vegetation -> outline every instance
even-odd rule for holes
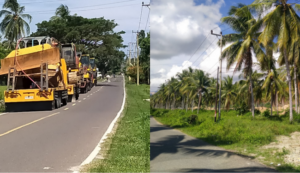
[[[30,23],[32,18],[30,14],[24,14],[25,8],[24,6],[20,6],[20,4],[16,1],[18,0],[5,0],[4,4],[3,5],[3,10],[0,11],[0,17],[1,17],[5,16],[0,24],[0,30],[8,41],[9,42],[8,46],[11,48],[18,39],[25,36],[25,35],[30,33],[30,29],[29,24],[24,19],[28,19]]]
[[[238,109],[242,114],[250,110],[254,119],[256,107],[257,108],[269,102],[271,110],[271,115],[273,115],[273,106],[278,111],[279,103],[283,106],[288,102],[290,107],[289,112],[289,121],[293,123],[293,104],[295,112],[300,113],[299,96],[300,75],[298,70],[299,64],[300,19],[296,11],[300,9],[300,4],[292,3],[288,4],[286,0],[256,0],[250,5],[239,4],[230,8],[228,15],[220,20],[231,27],[235,32],[223,36],[222,43],[219,40],[218,45],[229,45],[222,53],[221,57],[227,61],[227,70],[233,69],[232,72],[241,71],[240,80],[235,82],[231,76],[222,78],[221,83],[222,90],[221,101],[221,110]],[[211,77],[202,70],[189,68],[176,75],[167,82],[161,85],[158,92],[152,96],[151,105],[154,108],[161,108],[170,109],[173,104],[173,109],[177,108],[194,110],[194,104],[198,104],[197,108],[216,109],[215,104],[219,99],[216,87],[217,83],[216,79]],[[279,53],[279,59],[274,58],[273,53]],[[259,72],[253,69],[254,65],[258,66]],[[274,3],[277,4],[275,9],[270,9]],[[254,63],[255,57],[258,63]],[[267,10],[271,11],[264,15]]]
[[[140,83],[145,83],[150,84],[150,32],[147,33],[147,37],[145,34],[145,30],[141,30],[139,34],[139,45],[140,49],[139,60],[139,75]],[[131,62],[129,62],[129,58],[127,56],[126,72],[125,70],[126,75],[131,77],[133,82],[135,82],[137,79],[137,67],[135,63],[134,64],[134,59],[131,59]]]
[[[142,99],[149,98],[150,89],[149,85],[142,85],[138,86],[134,84],[126,83],[126,103],[125,107],[123,111],[123,115],[122,119],[118,123],[118,125],[115,134],[106,141],[103,145],[102,149],[105,153],[104,152],[105,159],[96,160],[89,165],[85,169],[89,172],[150,172],[150,133],[149,129],[150,127],[149,102]]]
[[[288,135],[292,132],[296,131],[300,131],[300,115],[294,112],[294,124],[289,124],[289,112],[281,116],[270,116],[270,112],[267,111],[260,114],[256,114],[254,120],[250,111],[239,117],[237,112],[233,110],[228,111],[224,110],[222,112],[223,117],[218,123],[214,123],[214,111],[208,110],[200,110],[198,115],[193,114],[191,110],[187,111],[181,110],[151,109],[151,115],[160,122],[171,127],[178,129],[185,133],[213,144],[230,150],[234,150],[242,154],[255,155],[255,158],[265,157],[261,161],[268,165],[273,166],[280,163],[282,165],[276,169],[289,172],[296,171],[300,171],[300,168],[289,164],[284,164],[283,158],[289,151],[276,151],[262,149],[262,146],[275,141],[276,135]],[[275,165],[271,165],[272,161]],[[191,121],[192,118],[195,121]]]

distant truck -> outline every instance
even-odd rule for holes
[[[82,93],[86,93],[91,90],[92,86],[93,78],[92,74],[90,70],[90,55],[88,54],[82,54],[81,58],[80,59],[80,67],[82,67],[83,71],[83,79],[80,86],[81,92]]]
[[[70,78],[68,75],[69,71],[67,63],[66,56],[61,56],[60,50],[56,39],[42,36],[43,37],[31,37],[23,38],[16,50],[12,51],[7,57],[1,60],[1,64],[0,75],[8,75],[7,82],[7,89],[4,93],[4,100],[7,111],[21,111],[44,110],[50,110],[61,107],[61,105],[66,105],[68,100],[68,90]]]

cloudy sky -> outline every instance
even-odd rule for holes
[[[131,42],[132,36],[132,30],[138,30],[141,12],[142,6],[142,2],[144,1],[145,4],[149,4],[150,0],[86,0],[27,0],[17,0],[21,5],[25,6],[25,12],[31,15],[33,19],[30,24],[31,32],[35,32],[37,28],[36,24],[45,20],[49,20],[54,14],[57,7],[62,4],[67,5],[71,11],[71,15],[77,13],[78,16],[82,16],[88,18],[94,18],[103,17],[110,20],[114,19],[120,25],[115,28],[116,32],[123,30],[127,33],[123,35],[124,43],[126,45]],[[140,29],[145,29],[148,16],[149,9],[147,7],[143,7],[143,12],[141,20]],[[1,7],[5,0],[0,0]],[[149,30],[149,21],[146,29]]]
[[[228,26],[220,23],[221,18],[228,15],[228,12],[230,7],[239,3],[243,3],[247,5],[253,2],[253,0],[151,0],[151,15],[150,19],[151,27],[151,92],[157,91],[159,85],[190,66],[194,68],[198,68],[210,73],[212,77],[216,77],[219,64],[220,48],[215,44],[219,38],[210,34],[210,30],[213,30],[214,32],[219,34],[222,29],[223,34],[228,34],[233,32]],[[232,70],[226,71],[226,61],[223,61],[222,68],[223,77],[229,75],[233,76]],[[239,74],[235,74],[233,78],[238,79]]]

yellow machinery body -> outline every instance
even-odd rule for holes
[[[1,64],[0,75],[8,75],[7,89],[4,93],[4,100],[7,111],[13,111],[44,110],[52,110],[66,104],[68,96],[68,72],[66,62],[65,60],[61,58],[59,48],[48,42],[41,45],[34,45],[34,39],[31,47],[20,48],[11,52],[7,57],[1,60]],[[50,40],[49,38],[43,37],[42,39]],[[28,37],[29,40],[36,38]]]

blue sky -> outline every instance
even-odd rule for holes
[[[231,6],[237,5],[238,3],[251,4],[254,0],[185,0],[183,3],[183,0],[153,0],[151,19],[151,72],[151,92],[156,91],[161,84],[183,70],[190,66],[200,69],[210,73],[212,77],[216,77],[216,70],[218,65],[218,61],[220,53],[220,48],[216,46],[217,38],[214,36],[210,35],[210,30],[214,28],[214,32],[217,33],[224,29],[223,34],[228,34],[234,32],[225,24],[221,25],[220,20],[223,17],[228,15],[228,12]],[[232,72],[224,72],[224,76],[232,75]],[[205,40],[198,51],[196,51],[203,40]],[[227,63],[223,61],[223,70]],[[168,11],[164,10],[168,7]],[[235,74],[236,79],[238,74]]]
[[[127,33],[123,37],[125,46],[131,41],[132,37],[132,30],[137,30],[139,24],[142,5],[143,1],[147,4],[151,1],[149,0],[92,0],[46,0],[48,1],[40,0],[17,0],[21,5],[25,6],[25,12],[31,15],[33,19],[30,25],[31,29],[31,33],[37,30],[36,24],[45,20],[49,20],[54,14],[56,9],[59,5],[63,4],[68,6],[70,10],[72,15],[76,13],[80,16],[88,18],[92,18],[103,17],[106,19],[114,19],[120,25],[115,28],[116,32],[123,30]],[[141,22],[141,29],[145,29],[149,10],[144,7]],[[5,0],[0,0],[1,7]],[[147,28],[149,31],[149,22]]]

